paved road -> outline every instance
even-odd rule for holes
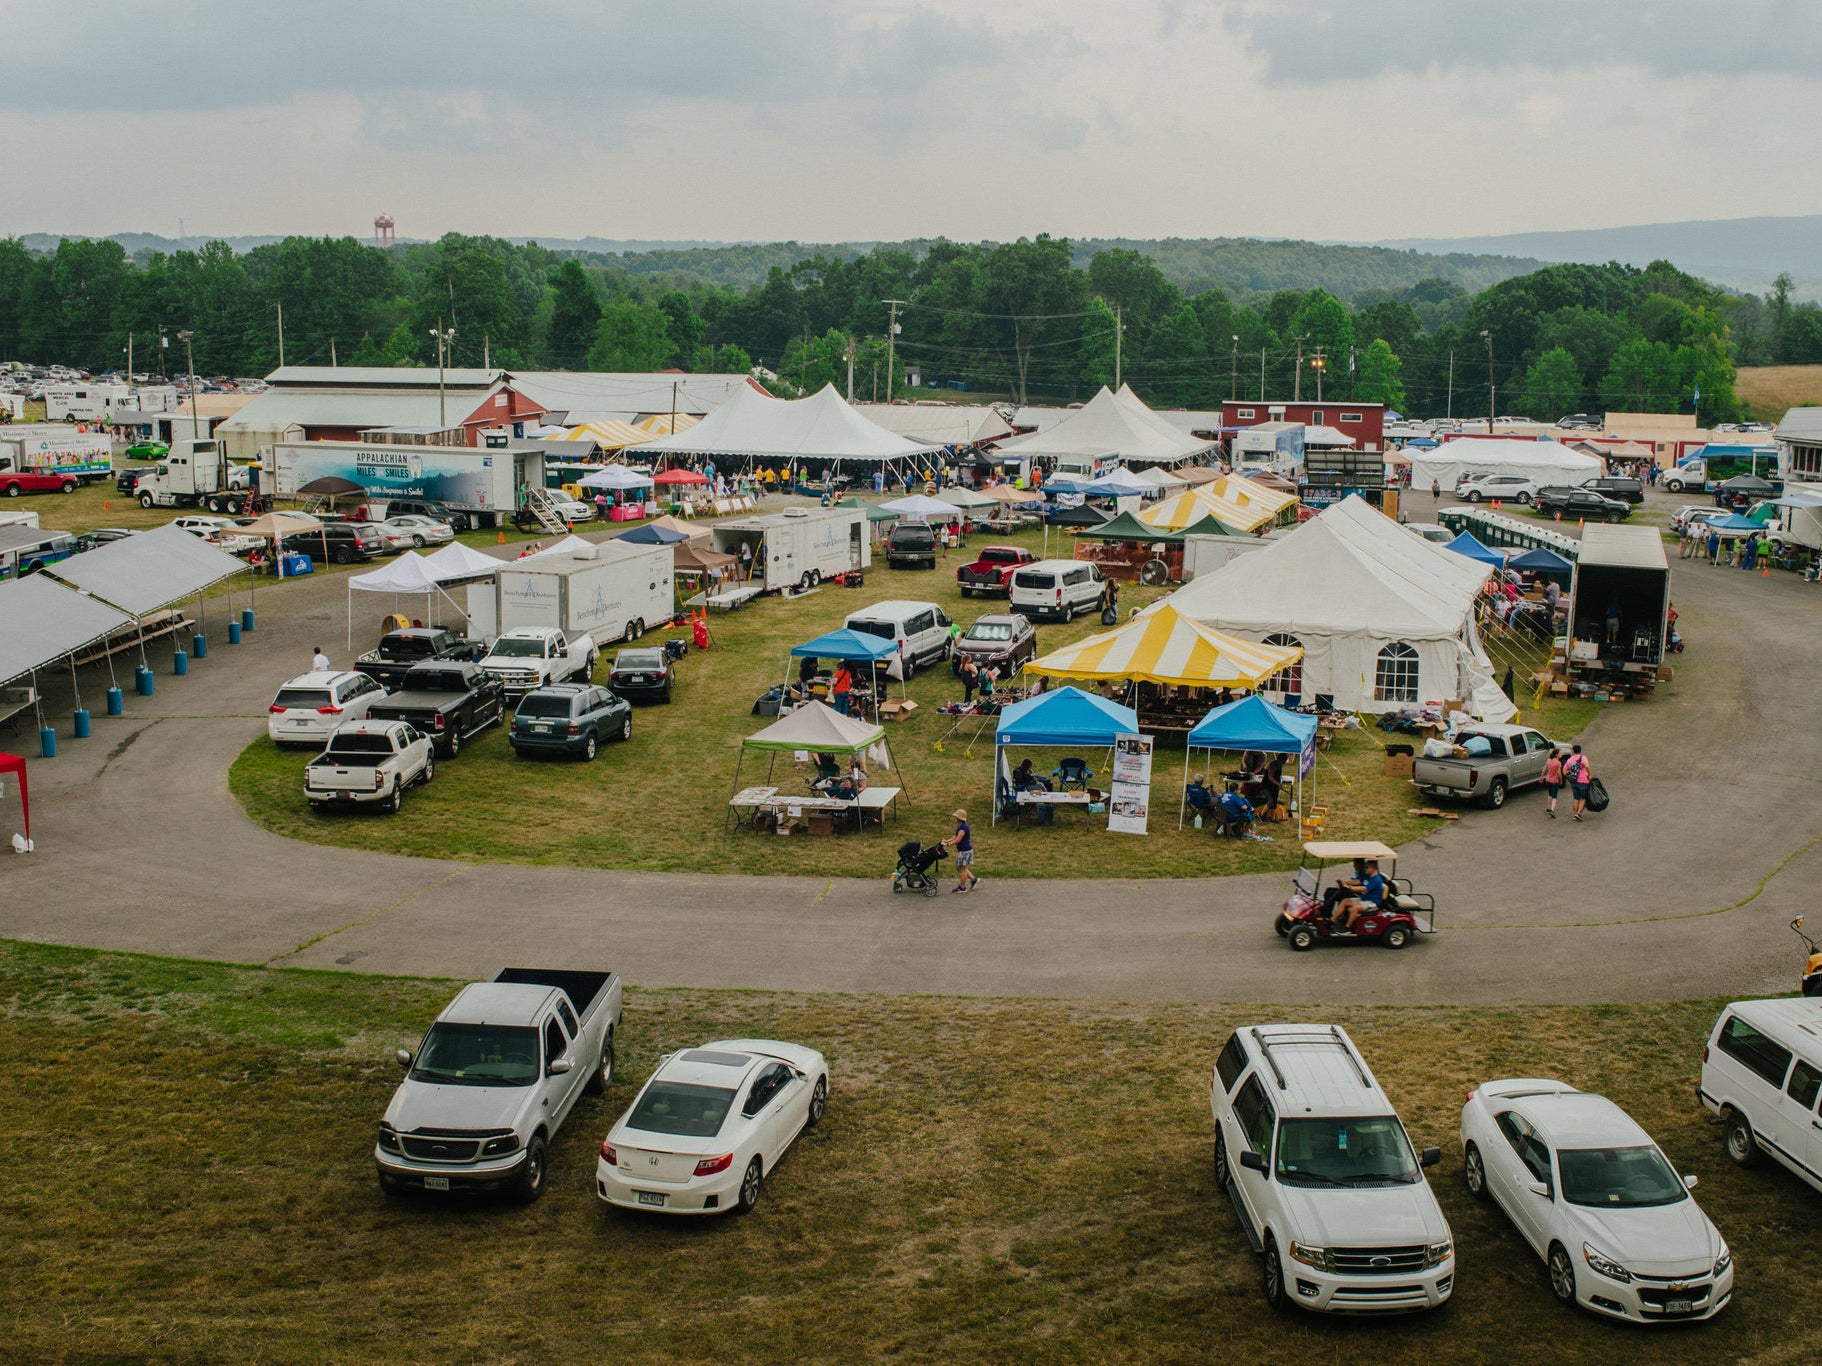
[[[1607,710],[1584,737],[1616,803],[1588,824],[1545,820],[1536,793],[1516,797],[1501,813],[1473,812],[1406,851],[1405,869],[1438,893],[1443,933],[1398,955],[1364,945],[1293,955],[1266,928],[1284,889],[1282,876],[1135,882],[992,880],[973,898],[893,898],[883,875],[863,880],[690,876],[414,859],[302,845],[256,829],[226,791],[230,760],[261,730],[274,682],[307,666],[310,644],[345,638],[345,596],[333,577],[262,595],[260,625],[241,646],[227,647],[222,609],[213,603],[212,652],[184,680],[170,677],[166,651],[155,698],[130,697],[127,718],[97,718],[91,740],[62,739],[62,758],[31,766],[39,854],[0,861],[0,935],[240,961],[470,977],[510,960],[617,967],[634,984],[1157,1000],[1472,1004],[1648,1000],[1789,990],[1796,961],[1786,923],[1822,878],[1822,734],[1807,721],[1817,702],[1815,622],[1822,594],[1792,579],[1676,564],[1675,591],[1689,648],[1676,679],[1651,702]],[[48,684],[53,713],[68,716],[68,680]],[[84,671],[84,698],[98,706],[106,676]]]

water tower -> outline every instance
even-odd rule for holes
[[[395,220],[388,214],[382,214],[374,219],[374,245],[382,249],[390,247],[395,244]]]

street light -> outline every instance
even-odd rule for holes
[[[1489,400],[1488,435],[1492,437],[1494,429],[1495,405],[1494,366],[1492,342],[1492,333],[1488,330],[1482,330],[1479,335],[1487,342]]]
[[[439,370],[439,427],[446,430],[446,385],[445,381],[446,349],[451,346],[455,333],[454,326],[443,330],[440,316],[437,328],[431,330],[429,334],[436,340]]]
[[[1237,400],[1237,355],[1239,336],[1233,333],[1232,338],[1233,349],[1230,364],[1230,401]]]

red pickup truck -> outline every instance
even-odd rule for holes
[[[1011,578],[1016,568],[1036,562],[1037,557],[1030,551],[1015,546],[987,546],[982,549],[977,559],[957,570],[957,579],[962,596],[993,594],[1009,595]]]
[[[72,473],[46,473],[31,469],[20,469],[12,456],[0,456],[0,496],[16,497],[23,493],[48,492],[74,493],[80,487],[78,477]]]

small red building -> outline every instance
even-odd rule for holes
[[[1299,423],[1309,427],[1324,426],[1332,428],[1350,437],[1356,450],[1378,450],[1382,448],[1385,411],[1384,404],[1353,401],[1264,401],[1230,400],[1222,403],[1222,426],[1227,429],[1248,427],[1267,422]]]

